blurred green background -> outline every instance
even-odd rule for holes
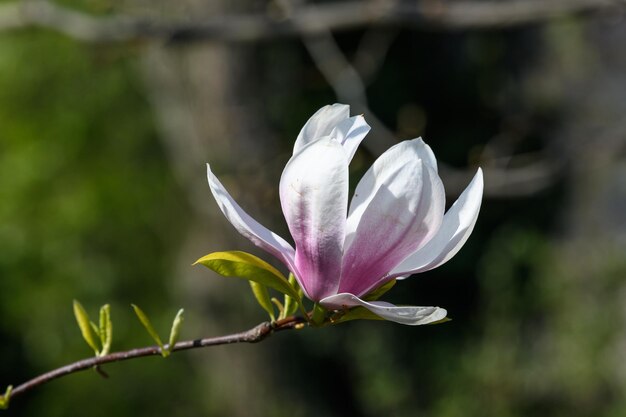
[[[186,309],[183,339],[224,334],[245,329],[266,318],[243,281],[221,279],[204,268],[190,266],[197,258],[214,250],[247,250],[269,259],[237,234],[221,215],[206,186],[204,163],[209,161],[232,194],[250,214],[283,236],[289,236],[280,212],[277,184],[300,127],[319,106],[338,101],[353,105],[375,127],[351,165],[353,187],[381,150],[396,141],[423,135],[440,159],[449,202],[454,201],[479,165],[485,169],[486,193],[476,230],[461,252],[443,267],[402,282],[384,298],[392,302],[446,307],[453,322],[415,328],[384,322],[353,322],[332,328],[281,333],[257,345],[226,346],[105,366],[108,381],[90,371],[57,380],[16,399],[6,414],[13,416],[401,416],[476,417],[541,416],[626,416],[626,52],[626,23],[620,10],[611,9],[513,26],[457,30],[369,26],[312,38],[289,37],[253,42],[131,40],[126,42],[84,42],[51,30],[32,28],[0,31],[0,386],[15,385],[45,371],[91,354],[73,321],[72,300],[78,298],[94,317],[100,304],[112,304],[115,351],[152,343],[128,305],[141,305],[164,335],[179,306]],[[101,16],[123,14],[150,19],[208,19],[226,13],[274,13],[284,2],[167,2],[68,0],[63,5]]]

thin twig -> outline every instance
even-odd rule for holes
[[[85,359],[64,366],[38,376],[14,388],[10,396],[11,400],[39,386],[61,377],[78,372],[94,368],[98,369],[100,365],[143,357],[161,355],[161,349],[157,346],[142,347],[126,351],[116,352],[104,356]],[[306,320],[295,315],[272,323],[264,322],[246,331],[223,336],[184,341],[175,344],[172,352],[219,345],[239,343],[256,343],[261,341],[276,332],[295,328]]]

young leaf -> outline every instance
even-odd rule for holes
[[[313,313],[311,319],[312,323],[316,326],[321,326],[324,322],[327,310],[319,304],[315,303],[313,310]]]
[[[184,320],[184,309],[180,309],[175,317],[174,321],[173,321],[170,333],[167,351],[171,353],[174,347],[178,340],[180,332],[180,329]]]
[[[271,321],[275,321],[274,309],[266,286],[257,282],[249,281],[252,291],[257,301],[262,308],[269,314]]]
[[[0,396],[0,409],[8,409],[10,401],[10,397],[12,392],[13,387],[12,386],[8,386],[4,394]]]
[[[110,316],[110,305],[106,304],[100,308],[99,327],[99,333],[102,349],[100,353],[100,357],[101,356],[107,355],[110,351],[112,340],[112,322]]]
[[[377,288],[365,296],[364,300],[367,301],[374,301],[378,300],[378,299],[392,288],[396,284],[396,280],[394,279]]]
[[[164,346],[159,336],[145,313],[135,304],[131,304],[132,308],[134,309],[135,313],[142,324],[149,334],[157,344],[160,348],[163,357],[167,357],[170,353],[164,349]]]
[[[285,294],[284,299],[284,309],[281,315],[281,319],[292,315],[295,313],[298,307],[298,302],[293,298]],[[300,291],[301,291],[300,287],[299,287],[294,275],[290,273],[288,281],[290,285]],[[301,294],[299,298],[301,299]]]
[[[195,262],[201,264],[223,276],[230,277],[238,277],[259,283],[276,290],[297,300],[302,311],[305,312],[297,292],[282,274],[272,266],[259,258],[246,252],[236,251],[225,251],[212,253],[201,258]]]
[[[95,334],[98,338],[100,334],[100,332],[99,327],[92,321],[90,321],[89,324],[94,335]]]
[[[279,312],[279,316],[282,317],[283,317],[284,311],[284,306],[276,297],[272,297],[271,300],[271,302],[275,305]]]
[[[73,302],[73,308],[74,314],[83,338],[86,342],[94,351],[97,356],[99,353],[99,349],[96,337],[96,333],[92,327],[92,324],[89,319],[88,315],[82,305],[75,299]]]

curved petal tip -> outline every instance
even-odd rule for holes
[[[409,256],[390,272],[390,277],[408,276],[415,273],[424,272],[442,265],[454,256],[466,242],[472,232],[477,220],[481,205],[484,186],[482,169],[478,168],[477,172],[471,182],[444,216],[442,224],[438,232],[426,245]]]

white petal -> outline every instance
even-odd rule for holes
[[[349,117],[349,113],[350,109],[349,105],[340,104],[336,104],[324,106],[315,113],[305,124],[298,136],[295,143],[293,153],[294,155],[307,145],[321,138],[329,135],[337,125]]]
[[[372,167],[366,173],[358,184],[353,197],[350,203],[347,228],[346,231],[349,241],[352,238],[351,235],[355,230],[365,209],[377,191],[377,180],[376,182],[377,171],[412,160],[421,160],[426,163],[437,172],[437,163],[434,155],[431,149],[421,138],[400,142],[389,149],[379,157]],[[375,167],[380,164],[379,168]]]
[[[425,143],[421,137],[414,139],[421,144],[417,151],[419,154],[420,158],[430,165],[432,169],[436,172],[438,172],[438,167],[436,158],[431,148]]]
[[[472,231],[477,220],[481,204],[483,191],[483,171],[479,168],[476,174],[468,186],[444,216],[443,222],[439,231],[425,246],[409,256],[395,268],[390,275],[398,277],[426,271],[437,267],[446,262],[456,254],[467,240]]]
[[[365,308],[384,319],[406,325],[422,325],[438,321],[444,319],[448,313],[444,308],[434,307],[398,306],[385,302],[380,301],[368,302],[362,300],[352,294],[346,293],[341,293],[323,299],[319,303],[326,308],[331,309],[343,309],[360,306]]]
[[[380,284],[380,280],[405,258],[428,242],[439,230],[443,217],[445,205],[445,196],[443,186],[436,172],[420,157],[425,146],[421,140],[404,141],[393,147],[379,157],[357,186],[346,228],[347,233],[341,281],[339,291],[361,296]]]
[[[358,147],[361,142],[371,129],[361,114],[347,119],[338,124],[332,131],[330,134],[331,137],[339,141],[344,147],[348,156],[349,161],[352,159]]]
[[[344,149],[338,141],[327,137],[309,144],[293,156],[287,164],[281,177],[280,186],[281,203],[285,217],[296,246],[296,266],[301,275],[301,282],[312,300],[317,301],[330,294],[336,293],[341,271],[341,262],[343,250],[348,194],[348,160]]]
[[[272,254],[285,263],[288,268],[297,276],[299,275],[295,265],[295,252],[291,245],[282,238],[260,224],[249,215],[237,204],[211,170],[209,164],[207,164],[207,173],[209,185],[212,193],[222,212],[239,233],[246,237],[257,246]]]

